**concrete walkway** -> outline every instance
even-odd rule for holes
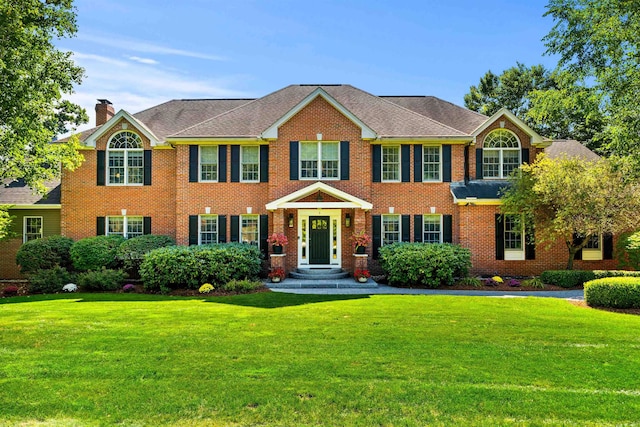
[[[548,297],[566,299],[584,300],[584,295],[583,290],[549,291],[498,291],[476,290],[420,289],[398,288],[385,285],[376,285],[375,282],[369,283],[369,287],[353,287],[354,282],[353,279],[343,279],[345,283],[336,283],[336,287],[291,287],[294,283],[287,283],[292,279],[286,279],[282,284],[290,287],[276,287],[276,284],[270,283],[267,284],[273,292],[280,292],[302,294],[338,295],[347,295],[351,294],[366,295],[386,294],[407,295],[441,295],[476,296],[507,297],[526,297],[530,296],[539,297]]]

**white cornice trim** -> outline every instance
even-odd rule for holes
[[[499,119],[503,115],[511,121],[515,125],[530,136],[530,143],[534,146],[543,148],[549,146],[552,142],[552,141],[541,136],[532,129],[524,122],[507,109],[503,107],[489,118],[481,125],[474,130],[471,134],[474,139],[474,145],[476,137]]]
[[[377,137],[377,133],[368,126],[320,87],[318,87],[294,107],[264,131],[262,132],[261,137],[265,139],[278,139],[278,128],[285,123],[312,101],[319,96],[324,99],[346,117],[359,127],[361,128],[361,135],[362,139],[374,139]]]
[[[121,110],[116,114],[85,140],[84,145],[95,148],[97,140],[109,131],[121,119],[125,119],[134,126],[146,137],[148,138],[152,147],[166,145],[166,144],[160,141],[146,125],[124,110]]]
[[[32,210],[60,210],[61,208],[61,204],[46,204],[41,205],[33,204],[16,204],[12,205],[8,205],[10,210],[22,209],[27,210],[27,209]]]
[[[343,191],[337,189],[321,182],[317,182],[278,199],[266,204],[266,209],[270,211],[274,211],[278,209],[291,208],[305,209],[328,208],[357,208],[367,210],[374,208],[372,204]],[[337,198],[343,200],[343,202],[295,202],[298,200],[314,193],[320,191]]]

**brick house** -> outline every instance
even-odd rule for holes
[[[291,85],[258,99],[173,100],[133,115],[121,110],[117,114],[108,100],[100,100],[96,107],[97,127],[81,134],[85,161],[77,171],[62,173],[60,218],[61,234],[77,239],[98,234],[118,233],[128,237],[146,233],[170,235],[181,245],[237,241],[258,244],[266,256],[272,255],[265,239],[273,232],[283,232],[290,240],[283,256],[272,257],[272,265],[281,265],[286,269],[332,267],[351,271],[362,258],[354,256],[349,236],[362,230],[374,238],[366,253],[375,260],[379,246],[398,241],[454,242],[471,249],[474,274],[535,275],[546,269],[563,269],[568,256],[563,241],[547,250],[527,245],[522,233],[514,230],[512,218],[499,216],[499,192],[510,172],[524,162],[531,162],[544,150],[589,156],[593,154],[574,141],[551,141],[540,136],[506,109],[487,117],[434,97],[414,96],[375,96],[349,85]],[[597,269],[613,268],[611,239],[598,237],[585,249],[575,268]]]

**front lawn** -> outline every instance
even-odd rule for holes
[[[88,294],[0,298],[0,425],[154,425],[222,426],[231,425],[423,426],[428,425],[620,425],[638,422],[640,408],[640,317],[581,308],[556,299],[423,296],[323,296],[264,293],[229,297],[191,298],[129,294]]]

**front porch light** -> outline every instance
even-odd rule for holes
[[[289,228],[293,228],[294,226],[294,214],[292,213],[290,213],[288,217],[288,224]]]
[[[346,213],[345,220],[345,227],[348,228],[351,226],[351,217],[350,213]]]

